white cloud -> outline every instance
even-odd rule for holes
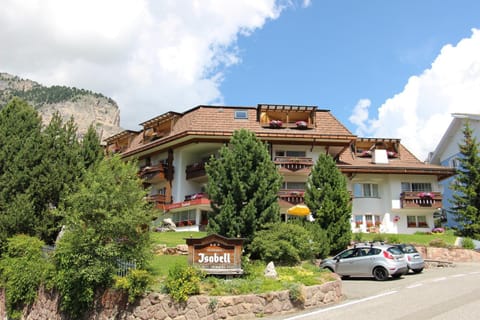
[[[378,118],[368,119],[368,108],[360,101],[349,120],[358,126],[357,134],[374,137],[393,138],[401,138],[403,144],[421,160],[425,160],[429,152],[434,150],[452,119],[451,113],[480,113],[480,30],[473,29],[471,37],[461,40],[456,46],[450,45],[445,45],[429,69],[425,70],[422,74],[410,78],[402,91],[383,103],[378,110]]]
[[[183,111],[198,104],[223,102],[219,87],[223,77],[223,69],[241,61],[235,44],[239,35],[248,35],[260,28],[270,19],[276,19],[285,7],[291,5],[290,1],[264,0],[225,1],[221,0],[184,0],[166,1],[144,0],[5,0],[0,8],[0,40],[3,48],[0,52],[1,70],[48,85],[58,84],[78,87],[100,92],[115,99],[121,108],[122,126],[135,130],[139,123],[170,110]]]

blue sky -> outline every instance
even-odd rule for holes
[[[0,50],[0,71],[7,72],[48,85],[69,85],[100,92],[116,100],[121,110],[121,126],[127,129],[139,129],[138,124],[167,111],[182,112],[201,104],[252,105],[265,103],[316,105],[329,110],[353,133],[368,137],[399,138],[422,161],[439,141],[455,112],[480,113],[480,1],[474,0],[340,0],[336,1],[282,0],[174,0],[82,0],[4,0],[0,9],[0,40],[6,50]]]

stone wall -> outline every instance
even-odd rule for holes
[[[430,260],[452,262],[480,262],[480,252],[472,250],[460,248],[440,248],[434,247],[416,246],[417,249],[422,255],[425,260]]]
[[[104,293],[95,303],[94,310],[85,320],[96,320],[119,319],[137,320],[164,319],[197,320],[204,319],[208,320],[225,319],[254,319],[260,317],[284,314],[315,307],[320,307],[339,302],[343,298],[341,280],[337,279],[322,285],[302,287],[302,301],[291,301],[288,290],[255,295],[255,294],[235,296],[206,296],[202,295],[190,297],[185,303],[178,303],[172,300],[168,295],[157,293],[150,293],[136,303],[129,306],[125,294],[111,290]],[[40,289],[37,301],[29,308],[24,310],[23,319],[38,320],[58,320],[67,319],[59,313],[58,305],[59,299],[57,294]],[[4,302],[0,292],[0,317]]]

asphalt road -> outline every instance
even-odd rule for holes
[[[287,320],[340,319],[370,320],[374,319],[405,320],[420,320],[425,319],[441,320],[445,319],[466,320],[480,319],[480,263],[463,263],[447,268],[438,268],[426,269],[422,274],[408,274],[399,279],[380,282],[369,279],[351,279],[342,281],[343,292],[346,300],[334,305],[318,309],[310,309],[303,312],[286,316],[270,318]]]

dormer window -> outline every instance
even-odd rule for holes
[[[248,119],[248,112],[245,110],[235,110],[234,118],[237,119]]]

